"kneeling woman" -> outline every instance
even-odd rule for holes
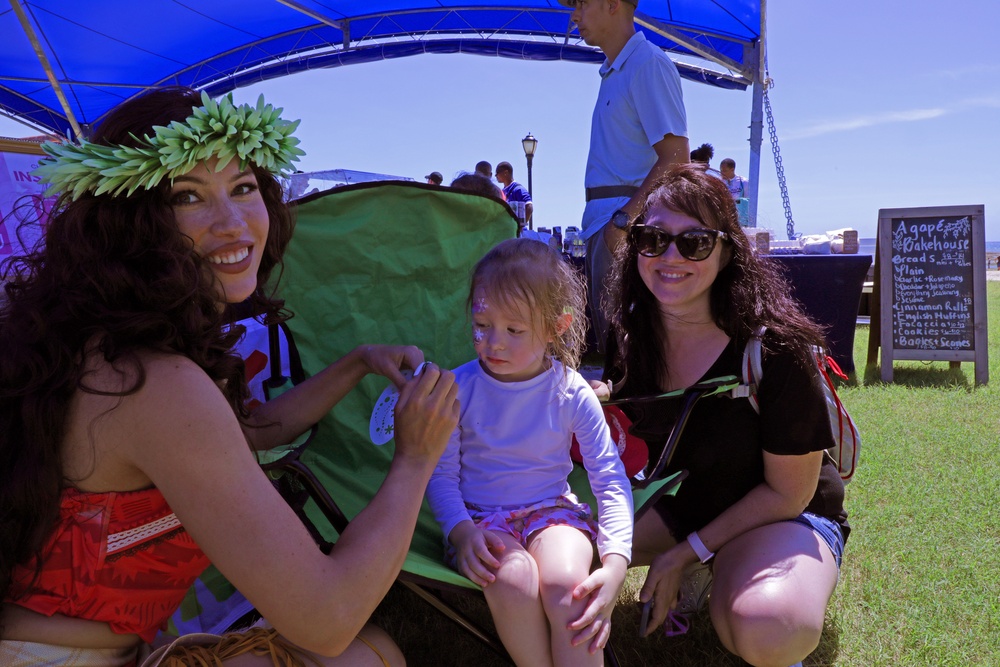
[[[711,566],[700,578],[714,577],[708,609],[723,646],[753,665],[785,667],[803,659],[818,646],[827,606],[837,582],[843,547],[849,530],[843,505],[844,489],[836,467],[823,452],[834,443],[812,345],[823,345],[823,334],[790,297],[788,287],[775,268],[753,254],[741,229],[733,201],[724,183],[692,165],[676,165],[661,179],[615,256],[609,317],[614,327],[605,372],[615,390],[614,398],[647,395],[684,388],[703,380],[729,375],[741,376],[742,353],[749,338],[763,326],[763,378],[758,389],[759,416],[747,399],[706,398],[696,406],[667,473],[686,468],[690,473],[675,497],[666,497],[636,523],[633,564],[650,566],[639,599],[653,602],[650,627],[659,627],[676,607],[685,573],[700,561]],[[635,422],[634,433],[661,447],[676,413],[676,405],[637,402],[626,408]]]

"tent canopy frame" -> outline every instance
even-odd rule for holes
[[[171,85],[188,86],[218,96],[240,87],[310,69],[325,68],[428,53],[463,53],[521,59],[600,63],[605,58],[599,50],[584,43],[570,20],[570,10],[553,0],[486,1],[477,3],[418,0],[343,0],[331,3],[314,0],[217,0],[196,8],[169,0],[96,0],[84,4],[73,0],[8,0],[12,11],[0,12],[0,32],[10,37],[0,42],[0,113],[45,133],[86,137],[118,103],[155,88]],[[766,0],[644,0],[636,16],[636,27],[673,58],[683,78],[726,89],[753,90],[750,132],[751,219],[755,219],[760,152],[762,146]]]

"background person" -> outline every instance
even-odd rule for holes
[[[490,162],[484,160],[480,161],[475,165],[474,172],[483,176],[488,179],[493,179],[493,168]]]
[[[585,43],[600,48],[606,58],[600,69],[601,83],[593,114],[588,159],[585,175],[586,204],[581,225],[583,237],[587,240],[586,267],[593,328],[598,349],[603,352],[608,325],[600,304],[606,291],[605,278],[611,262],[611,252],[622,241],[625,225],[639,213],[651,186],[669,164],[688,161],[687,124],[680,79],[675,65],[663,51],[647,41],[633,26],[636,3],[623,0],[559,0],[563,4],[573,8],[572,19]]]
[[[735,172],[736,164],[734,160],[730,158],[725,158],[720,163],[720,176],[727,187],[731,195],[736,203],[739,222],[742,227],[749,226],[749,210],[748,189],[749,181]]]
[[[748,187],[748,180],[737,174],[735,170],[736,166],[735,160],[728,158],[724,158],[720,163],[720,170],[722,179],[734,200],[739,200],[747,197]]]
[[[513,203],[522,202],[524,205],[524,216],[523,220],[519,221],[519,234],[526,224],[531,223],[533,212],[533,205],[530,192],[519,183],[513,180],[513,167],[509,162],[503,161],[496,166],[496,180],[501,183],[504,197],[508,203]]]
[[[734,203],[723,183],[694,165],[671,168],[647,199],[642,216],[632,227],[616,258],[612,276],[611,319],[615,346],[606,359],[605,376],[613,381],[614,398],[654,394],[684,388],[706,379],[741,374],[742,353],[749,338],[763,326],[763,378],[758,388],[759,415],[747,399],[703,399],[694,409],[666,475],[685,468],[690,473],[675,497],[665,497],[636,523],[634,564],[651,565],[639,599],[653,601],[650,630],[661,625],[676,601],[686,569],[707,562],[714,580],[709,601],[712,622],[723,645],[753,666],[789,665],[801,660],[818,646],[829,601],[836,585],[848,526],[843,504],[844,488],[836,466],[823,452],[834,443],[812,345],[823,345],[823,334],[790,296],[789,288],[772,265],[757,258],[738,224]],[[673,402],[631,403],[623,408],[634,421],[633,432],[660,449],[680,407]]]
[[[273,319],[283,316],[266,283],[290,239],[293,224],[274,173],[298,158],[293,128],[269,105],[234,107],[229,97],[217,102],[186,89],[163,89],[126,102],[106,118],[91,143],[49,146],[55,157],[38,171],[63,193],[45,229],[44,245],[3,265],[7,299],[0,307],[0,589],[0,665],[133,665],[210,560],[256,606],[269,624],[223,638],[182,636],[169,651],[173,665],[238,655],[242,665],[300,664],[311,659],[330,665],[399,665],[404,660],[391,639],[366,621],[397,576],[407,552],[425,486],[458,418],[453,374],[433,368],[405,385],[400,367],[415,367],[424,357],[416,347],[363,346],[249,415],[243,361],[231,351],[243,332],[229,314],[231,305],[249,301]],[[257,464],[252,449],[287,443],[319,419],[368,373],[382,374],[403,387],[396,411],[396,451],[384,486],[341,536],[330,555],[324,555]],[[136,147],[162,153],[164,166],[134,161]],[[106,163],[102,173],[82,163],[93,159]],[[181,135],[195,138],[186,147],[173,142]]]
[[[623,583],[631,552],[632,500],[630,484],[596,395],[576,370],[587,326],[578,314],[584,310],[584,287],[578,273],[546,244],[530,239],[510,239],[499,244],[476,263],[469,296],[476,359],[455,370],[461,406],[461,420],[428,486],[427,497],[446,538],[448,558],[460,572],[482,587],[501,639],[517,665],[603,665],[602,651],[610,636],[612,611]],[[596,525],[589,506],[580,503],[567,482],[573,466],[569,451],[575,434],[599,508]],[[602,565],[591,573],[595,540]]]
[[[701,165],[707,173],[721,179],[721,172],[710,165],[711,161],[714,156],[714,147],[708,143],[704,143],[690,152],[690,161]]]
[[[487,180],[492,184],[493,182],[493,168],[490,162],[484,160],[477,163],[474,170],[474,174],[481,176]],[[499,198],[505,200],[503,192],[500,188],[496,188],[499,193]]]
[[[441,185],[443,182],[443,177],[441,173],[436,171],[432,171],[431,173],[425,176],[426,181],[428,184]]]
[[[450,183],[450,187],[498,199],[503,200],[503,194],[500,188],[493,182],[491,178],[487,178],[479,173],[473,173],[463,172]]]
[[[708,143],[704,143],[690,151],[690,161],[693,163],[697,163],[702,165],[706,168],[710,168],[710,164],[711,160],[714,156],[714,147]]]

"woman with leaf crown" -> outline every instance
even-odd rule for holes
[[[123,103],[100,125],[92,142],[50,144],[38,174],[61,196],[37,248],[7,260],[0,269],[6,295],[0,314],[0,665],[262,664],[397,665],[404,661],[391,638],[366,622],[402,566],[427,481],[457,421],[456,390],[452,374],[432,366],[408,383],[401,371],[424,361],[415,347],[362,346],[250,415],[242,360],[231,351],[242,334],[232,307],[245,301],[271,322],[286,317],[267,283],[291,236],[292,222],[276,176],[300,156],[292,124],[261,99],[255,107],[171,87]],[[396,452],[384,486],[325,556],[258,466],[252,451],[287,443],[326,413],[369,372],[386,376],[402,389],[396,412]],[[147,658],[148,643],[210,560],[257,607],[267,622],[260,627],[221,637],[187,636]]]

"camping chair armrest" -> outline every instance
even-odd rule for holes
[[[261,466],[266,473],[279,472],[289,476],[304,487],[309,496],[317,505],[331,525],[338,533],[342,533],[347,526],[349,521],[322,484],[312,471],[301,459],[301,455],[308,444],[308,441],[290,451],[279,459]],[[328,553],[332,546],[324,540],[320,544],[322,550]]]
[[[693,385],[684,390],[683,395],[684,402],[676,420],[672,427],[658,460],[654,467],[644,479],[632,485],[636,488],[644,488],[653,481],[658,479],[669,465],[685,427],[696,403],[704,396],[716,393],[721,386],[719,381],[710,381]]]

